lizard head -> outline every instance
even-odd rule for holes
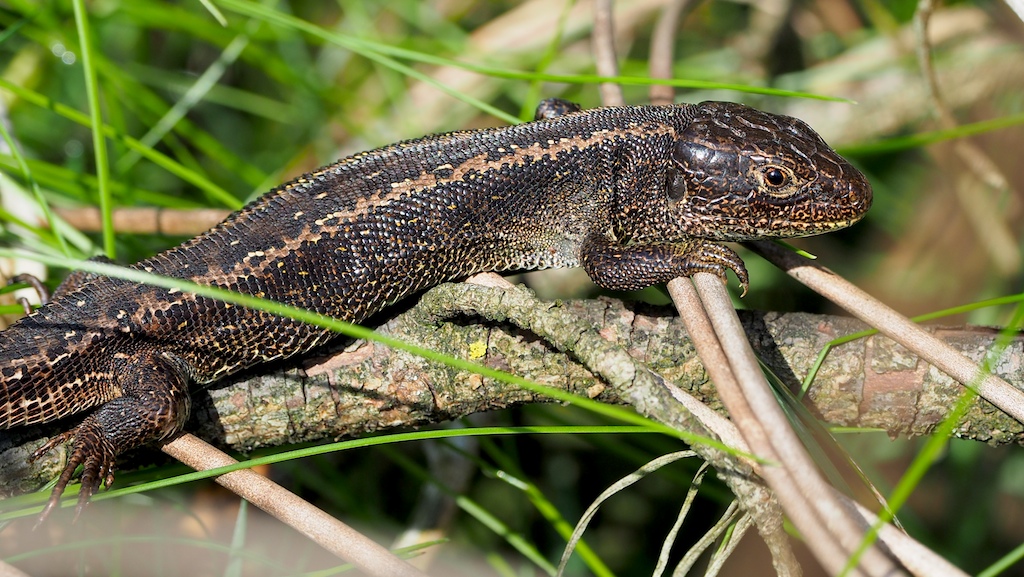
[[[871,187],[863,175],[834,151],[803,121],[790,117],[766,113],[743,105],[723,102],[704,102],[686,108],[687,123],[677,133],[667,183],[669,200],[689,235],[717,240],[737,241],[750,239],[807,236],[849,226],[864,216],[872,201]]]

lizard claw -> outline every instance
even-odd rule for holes
[[[737,276],[740,282],[740,286],[742,290],[739,298],[744,298],[748,291],[749,287],[749,277],[745,266],[741,266],[733,269]]]
[[[113,483],[116,452],[103,434],[99,424],[88,418],[75,428],[52,438],[32,454],[29,461],[35,461],[54,448],[70,440],[73,442],[73,448],[66,464],[51,493],[49,500],[43,509],[35,526],[39,527],[58,506],[64,491],[73,478],[78,466],[82,464],[81,484],[74,519],[76,520],[88,504],[89,500],[99,489],[101,484],[108,486]]]

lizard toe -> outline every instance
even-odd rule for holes
[[[113,474],[117,452],[105,435],[100,424],[90,417],[70,431],[54,437],[32,455],[33,461],[60,444],[71,439],[73,449],[52,491],[49,499],[40,515],[37,526],[43,522],[59,506],[61,497],[73,478],[78,467],[82,466],[79,495],[76,508],[75,519],[83,511],[91,498],[99,489],[101,483],[108,486],[113,482]]]

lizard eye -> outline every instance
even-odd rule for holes
[[[792,168],[776,164],[766,164],[754,169],[759,185],[763,192],[780,199],[790,197],[800,191],[807,180],[797,176]]]
[[[786,168],[773,165],[768,165],[762,169],[761,173],[766,184],[770,187],[775,188],[779,188],[790,182],[791,178],[790,171]]]
[[[667,181],[668,199],[673,203],[681,201],[685,198],[687,191],[687,185],[684,175],[676,167],[672,167],[669,171]]]

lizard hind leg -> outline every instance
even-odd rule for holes
[[[75,517],[79,515],[102,484],[108,486],[112,483],[116,456],[149,442],[164,439],[180,431],[188,418],[191,404],[188,389],[189,379],[180,364],[158,353],[148,352],[132,358],[114,372],[121,395],[102,405],[89,415],[77,427],[53,438],[33,453],[31,459],[35,460],[59,445],[71,440],[72,448],[66,464],[39,519],[41,524],[59,504],[61,496],[73,477],[78,466],[82,465],[81,484]]]

